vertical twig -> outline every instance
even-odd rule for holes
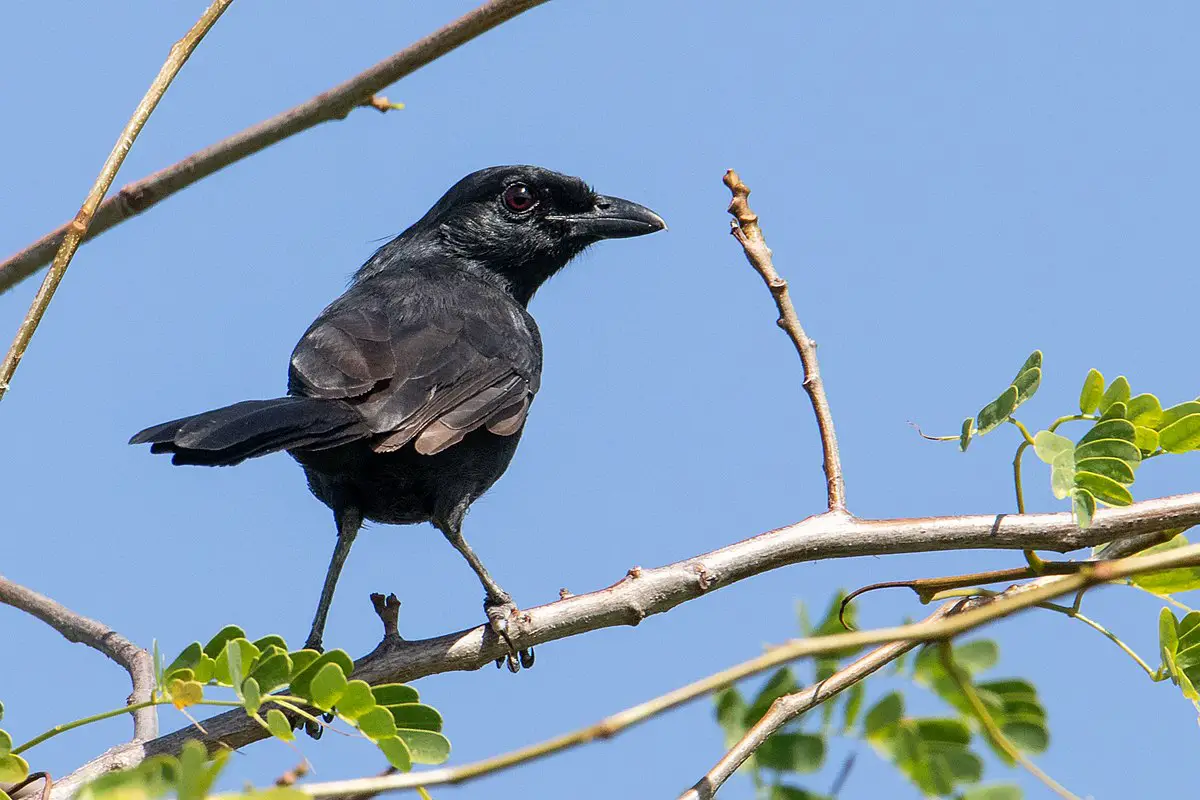
[[[173,80],[196,47],[233,0],[214,0],[184,37],[172,47],[166,61],[123,130],[80,210],[70,225],[26,316],[19,327],[13,342],[0,367],[0,400],[5,396],[15,372],[77,249],[87,233],[97,209],[111,186],[125,158],[149,117]]]
[[[733,169],[726,171],[723,181],[733,195],[728,211],[734,218],[730,232],[742,246],[748,261],[764,280],[774,299],[780,315],[778,323],[791,339],[801,359],[805,374],[803,385],[810,398],[817,421],[823,450],[823,464],[827,485],[827,501],[830,512],[846,510],[845,488],[836,436],[831,413],[819,369],[816,344],[804,331],[791,300],[787,282],[774,268],[771,252],[764,239],[757,216],[748,205],[749,189]]]

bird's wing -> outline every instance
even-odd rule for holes
[[[534,338],[517,312],[494,304],[472,304],[470,313],[459,316],[422,310],[418,313],[404,313],[378,301],[334,304],[321,315],[297,345],[291,360],[290,389],[293,394],[351,401],[376,436],[371,446],[380,453],[399,449],[411,441],[419,453],[430,455],[452,446],[481,426],[501,436],[519,432],[538,382],[540,363]]]

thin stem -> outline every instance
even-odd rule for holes
[[[728,211],[735,218],[730,231],[742,246],[747,260],[764,280],[774,299],[779,313],[778,324],[790,337],[800,357],[805,373],[803,385],[809,396],[817,421],[823,452],[823,464],[827,486],[827,503],[829,511],[844,511],[846,507],[845,487],[837,441],[830,409],[819,368],[816,343],[808,337],[802,326],[790,297],[787,281],[777,272],[773,264],[772,254],[764,239],[757,216],[748,205],[749,189],[734,170],[727,170],[723,180],[733,195]]]
[[[1027,445],[1034,445],[1034,437],[1029,432],[1025,425],[1013,417],[1009,417],[1007,422],[1009,422],[1017,427],[1021,433]]]
[[[1004,752],[1015,762],[1020,764],[1049,788],[1065,800],[1081,800],[1044,772],[1018,750],[999,727],[980,698],[970,679],[954,661],[951,642],[942,642],[939,648],[943,664],[961,692],[967,700],[988,737],[996,747]]]
[[[214,0],[183,38],[172,47],[166,61],[123,130],[74,220],[68,227],[61,244],[25,318],[19,327],[13,342],[0,368],[0,400],[5,395],[15,372],[76,251],[89,229],[99,206],[112,184],[125,158],[150,116],[177,74],[200,42],[233,0]]]
[[[1025,451],[1030,444],[1026,441],[1022,441],[1018,447],[1013,462],[1014,481],[1018,514],[1025,514],[1025,506],[1023,493],[1022,476],[1022,458]]]
[[[129,705],[57,725],[12,749],[12,753],[19,754],[58,735],[89,724],[143,709],[164,705],[172,705],[172,700],[161,698]],[[235,701],[202,700],[195,705],[201,705],[225,707],[241,707],[242,703]]]
[[[1073,607],[1064,606],[1060,604],[1047,602],[1040,605],[1039,607],[1054,611],[1082,622],[1100,633],[1112,642],[1133,659],[1147,674],[1155,682],[1162,680],[1162,676],[1157,671],[1152,669],[1139,655],[1113,633],[1099,623],[1080,613]]]
[[[1097,415],[1083,414],[1077,414],[1075,415],[1066,415],[1058,418],[1047,428],[1051,432],[1055,432],[1059,426],[1067,422],[1074,421],[1081,421],[1098,419]]]

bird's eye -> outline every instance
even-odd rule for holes
[[[514,183],[506,188],[503,195],[504,204],[513,212],[524,212],[533,208],[537,203],[537,199],[530,187],[522,183]]]

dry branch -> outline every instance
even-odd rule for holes
[[[393,83],[508,20],[549,0],[489,0],[470,12],[348,80],[302,103],[193,154],[171,166],[125,186],[115,195],[100,205],[83,241],[88,240],[157,204],[171,195],[224,168],[287,138],[327,121],[345,118],[355,107],[366,105],[379,109],[386,97],[372,103],[375,94]],[[0,292],[6,291],[47,263],[72,228],[71,222],[49,233],[0,264]]]

